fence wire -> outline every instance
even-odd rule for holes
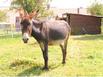
[[[9,36],[13,38],[14,37],[18,35],[21,35],[21,28],[16,28],[14,25],[10,24],[5,23],[7,24],[1,24],[0,22],[0,37],[5,37]]]

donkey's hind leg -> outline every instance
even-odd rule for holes
[[[64,44],[60,44],[61,49],[62,51],[63,59],[62,60],[62,64],[65,64],[66,63],[65,58],[66,60],[67,49],[68,37],[64,42]]]

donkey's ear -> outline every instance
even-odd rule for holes
[[[32,19],[33,17],[36,18],[38,14],[39,10],[35,11],[31,11],[33,12],[29,13],[29,18]]]
[[[22,20],[24,16],[24,10],[23,9],[19,9],[19,15]]]

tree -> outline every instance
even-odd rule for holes
[[[96,1],[97,2],[95,2],[90,6],[88,8],[88,12],[89,12],[93,15],[101,15],[99,16],[103,15],[103,5],[100,3]]]
[[[13,0],[11,4],[11,8],[17,8],[15,9],[21,8],[28,13],[32,13],[30,12],[39,10],[39,14],[41,14],[42,15],[46,13],[45,9],[46,11],[44,3],[45,5],[46,1],[47,0]]]
[[[5,12],[4,11],[0,11],[0,22],[6,21],[6,19],[7,17]]]

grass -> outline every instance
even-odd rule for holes
[[[43,60],[42,53],[39,47],[39,46],[36,41],[32,38],[31,37],[28,44],[24,44],[22,41],[20,36],[17,36],[13,38],[9,37],[4,38],[0,38],[0,76],[31,76],[56,77],[60,77],[77,76],[87,76],[92,77],[99,76],[103,76],[103,36],[102,34],[100,35],[85,35],[71,36],[69,40],[68,39],[68,44],[67,57],[66,64],[64,65],[61,64],[62,58],[62,54],[59,46],[50,46],[49,49],[49,71],[45,71],[41,70],[43,66]]]

